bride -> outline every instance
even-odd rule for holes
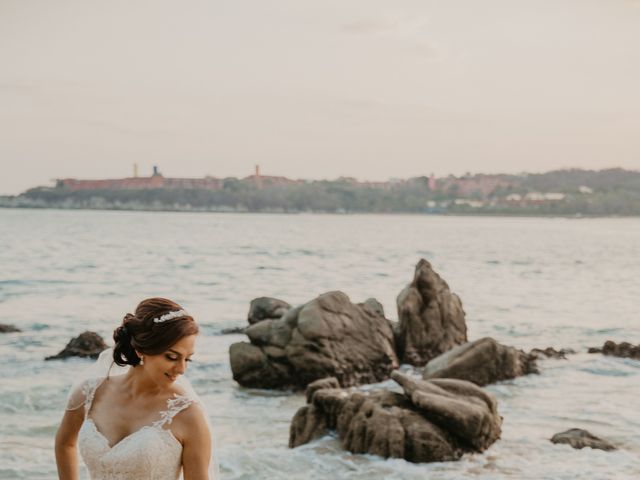
[[[161,298],[151,298],[140,302],[134,314],[127,314],[113,336],[116,346],[102,353],[98,361],[83,378],[78,380],[70,395],[67,407],[56,436],[55,449],[59,478],[63,480],[78,480],[78,448],[93,480],[176,480],[182,471],[184,480],[210,480],[210,468],[215,468],[211,461],[211,436],[206,413],[199,399],[183,375],[194,352],[194,343],[199,330],[195,320],[175,302]]]

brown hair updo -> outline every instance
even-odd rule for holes
[[[136,308],[135,314],[127,313],[124,317],[121,325],[114,330],[113,337],[115,344],[113,354],[114,363],[121,366],[129,365],[136,366],[141,362],[135,350],[144,354],[155,355],[162,353],[184,337],[196,334],[200,331],[194,319],[189,315],[180,316],[160,323],[154,323],[154,319],[175,311],[182,310],[180,305],[170,300],[163,298],[150,298],[140,302]]]

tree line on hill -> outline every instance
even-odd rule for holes
[[[285,184],[265,184],[258,187],[255,183],[234,178],[225,179],[220,190],[193,189],[95,190],[82,190],[74,191],[63,188],[36,187],[14,197],[0,197],[0,207],[85,208],[140,210],[270,212],[409,213],[540,215],[640,215],[640,171],[617,169],[594,171],[573,169],[534,174],[489,176],[485,175],[469,175],[438,180],[432,189],[428,177],[418,177],[407,180],[379,185],[358,183],[348,179]],[[488,193],[473,190],[461,196],[458,186],[470,181],[478,183],[486,179],[498,177],[504,182]],[[548,200],[531,196],[532,192],[553,192],[562,199]]]

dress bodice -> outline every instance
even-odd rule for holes
[[[95,392],[100,383],[97,379],[86,383],[83,389],[85,400],[85,418],[79,433],[79,447],[82,458],[87,466],[92,480],[175,480],[179,477],[181,469],[182,446],[168,427],[176,414],[190,406],[193,400],[185,396],[177,395],[167,401],[167,409],[160,413],[160,419],[152,424],[142,427],[111,446],[89,415]]]

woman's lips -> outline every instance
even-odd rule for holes
[[[178,375],[171,375],[167,373],[164,374],[172,381],[176,381],[178,377]]]

